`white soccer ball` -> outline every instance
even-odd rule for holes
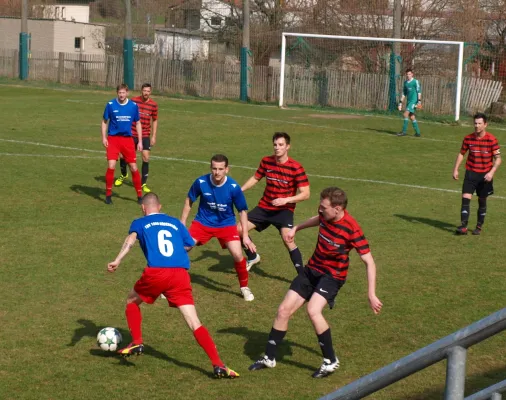
[[[118,350],[119,345],[122,341],[122,336],[120,332],[115,328],[111,327],[107,327],[100,330],[97,336],[97,343],[100,348],[105,351],[109,351],[113,352]]]

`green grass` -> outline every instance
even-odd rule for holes
[[[327,380],[314,380],[309,376],[322,360],[316,339],[303,309],[292,320],[275,369],[250,374],[246,369],[263,351],[276,310],[295,273],[275,229],[252,234],[263,261],[251,271],[250,285],[257,299],[251,304],[241,300],[231,258],[215,241],[190,253],[192,282],[199,316],[214,338],[224,361],[243,375],[236,381],[213,381],[209,362],[175,309],[168,309],[164,302],[142,307],[146,355],[126,363],[97,349],[94,338],[101,327],[115,326],[129,339],[124,313],[124,299],[145,266],[140,249],[136,246],[115,275],[105,273],[106,263],[116,256],[132,220],[140,215],[133,188],[127,185],[115,190],[114,207],[103,205],[105,162],[100,136],[100,119],[105,103],[115,92],[67,90],[0,85],[0,152],[5,186],[1,193],[0,284],[2,299],[0,310],[0,388],[3,399],[162,398],[195,399],[315,399],[504,307],[504,222],[506,215],[505,174],[500,168],[495,180],[496,196],[491,198],[483,236],[456,237],[452,233],[459,218],[461,182],[451,180],[453,164],[463,136],[471,131],[470,126],[449,126],[421,121],[422,139],[394,137],[402,122],[397,118],[358,116],[354,118],[320,118],[334,115],[309,109],[281,110],[274,107],[245,105],[231,102],[178,100],[159,97],[160,113],[159,140],[152,153],[149,186],[161,196],[165,212],[179,216],[189,185],[199,175],[207,172],[210,156],[218,151],[229,156],[232,165],[230,174],[241,183],[252,174],[262,156],[270,154],[272,132],[285,129],[293,138],[291,156],[303,163],[310,178],[312,199],[297,205],[296,222],[316,214],[319,191],[333,184],[342,187],[349,195],[349,211],[360,222],[370,242],[378,267],[378,295],[385,305],[382,314],[374,317],[367,304],[367,287],[363,265],[356,254],[352,255],[349,279],[338,296],[335,309],[326,312],[342,367]],[[469,349],[466,394],[502,380],[506,371],[505,335],[499,335]],[[444,388],[444,361],[369,397],[379,399],[441,399]],[[305,259],[311,255],[316,241],[316,229],[300,231],[296,239]],[[245,194],[252,208],[263,191],[263,182]],[[493,124],[489,128],[504,146],[506,132]],[[473,199],[471,225],[475,222],[477,205]]]

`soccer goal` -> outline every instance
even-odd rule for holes
[[[422,101],[424,109],[432,114],[447,115],[454,115],[457,121],[460,116],[464,54],[464,42],[450,41],[342,36],[283,32],[282,42],[279,84],[279,106],[296,105],[325,106],[357,110],[395,110],[402,92],[402,84],[405,78],[405,69],[411,68],[422,87]]]

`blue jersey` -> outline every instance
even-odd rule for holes
[[[236,225],[235,215],[233,207],[235,207],[239,212],[248,210],[246,200],[240,186],[236,181],[227,176],[222,184],[218,186],[212,182],[211,173],[197,178],[189,189],[188,196],[192,203],[200,196],[199,208],[195,220],[199,222],[204,226],[216,228],[232,226]]]
[[[174,268],[181,267],[186,269],[190,269],[190,263],[185,246],[194,246],[195,242],[184,225],[177,219],[161,213],[154,213],[132,221],[129,234],[135,232],[141,248],[146,258],[148,267],[169,268]]]
[[[120,104],[116,98],[107,103],[104,111],[103,118],[104,120],[109,121],[108,130],[108,135],[113,136],[117,135],[120,136],[132,136],[132,123],[139,121],[140,117],[139,110],[137,104],[127,99],[126,103]]]

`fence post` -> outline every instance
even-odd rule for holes
[[[63,83],[64,77],[64,54],[63,52],[59,52],[58,64],[57,81],[59,83]]]
[[[273,67],[269,66],[267,71],[267,75],[266,94],[266,101],[269,102],[270,102],[272,98],[271,93],[272,95],[273,85],[273,79],[274,71]]]
[[[12,66],[12,77],[15,78],[18,74],[19,69],[18,65],[19,57],[19,51],[17,48],[13,53],[14,56]]]
[[[465,378],[466,356],[467,350],[460,346],[456,346],[451,348],[448,354],[447,364],[446,383],[444,400],[464,400]]]
[[[215,64],[213,63],[212,62],[209,66],[209,76],[208,83],[209,81],[208,92],[208,96],[212,98],[214,97],[215,77]]]

